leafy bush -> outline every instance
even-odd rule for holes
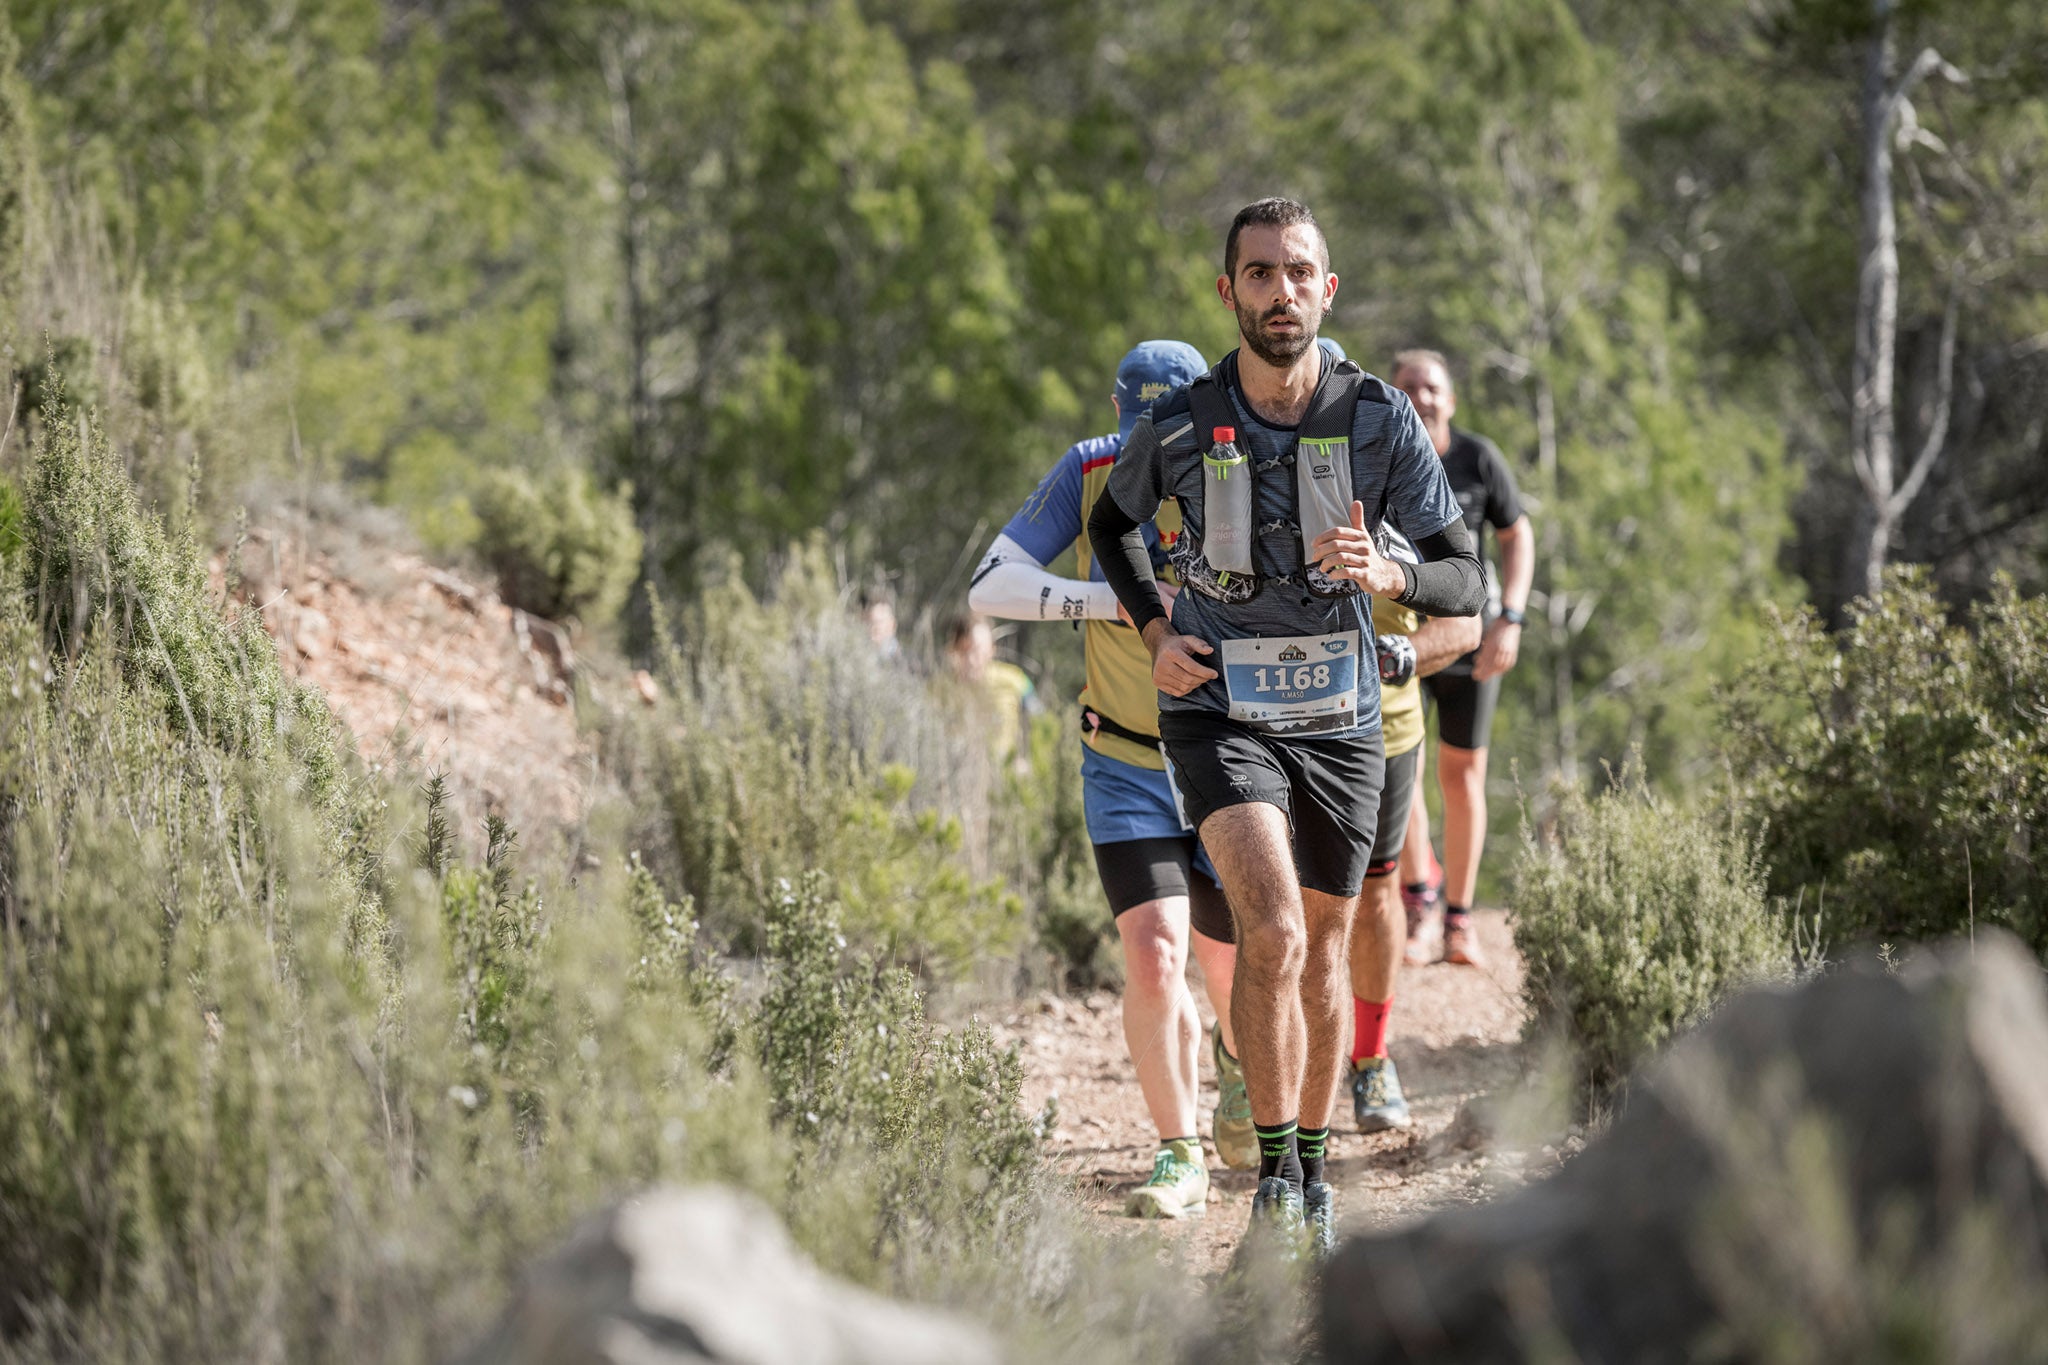
[[[1011,1223],[1036,1182],[1040,1130],[1019,1108],[1022,1068],[1014,1053],[998,1049],[989,1028],[977,1022],[956,1033],[930,1023],[910,973],[857,960],[849,971],[837,906],[827,899],[822,879],[813,873],[797,887],[779,887],[767,913],[769,983],[757,1016],[762,1060],[778,1116],[795,1133],[808,1161],[857,1164],[867,1170],[876,1216],[850,1222],[831,1201],[794,1203],[795,1228],[842,1274],[872,1280],[880,1268],[925,1255],[965,1227],[992,1234]]]
[[[1786,975],[1793,966],[1792,942],[1784,918],[1766,899],[1757,849],[1731,822],[1686,811],[1646,789],[1639,776],[1627,775],[1617,788],[1590,798],[1574,790],[1561,795],[1554,830],[1544,843],[1528,835],[1515,870],[1514,933],[1525,964],[1525,992],[1534,1031],[1562,1034],[1576,1050],[1583,1084],[1596,1095],[1619,1084],[1638,1061],[1677,1031],[1699,1020],[1730,992],[1759,979]]]
[[[1951,626],[1926,576],[1918,570],[1896,570],[1879,600],[1859,604],[1845,633],[1831,638],[1809,612],[1778,621],[1775,644],[1728,691],[1730,758],[1778,895],[1824,906],[1831,936],[1913,940],[1966,931],[1977,921],[2002,924],[2048,955],[2048,883],[2042,861],[2048,834],[2048,600],[2022,597],[2009,581],[1972,611],[1966,627]]]
[[[841,601],[836,574],[817,543],[794,553],[768,593],[756,596],[730,564],[663,639],[668,701],[622,722],[606,748],[627,789],[643,793],[643,849],[658,857],[657,870],[690,895],[719,940],[746,953],[763,947],[761,907],[810,870],[825,874],[842,903],[842,925],[859,948],[941,975],[1009,951],[1017,942],[1023,903],[998,882],[992,832],[1005,785],[982,738],[952,728],[931,684],[898,663],[881,659]]]
[[[629,486],[608,495],[595,487],[586,468],[562,463],[538,478],[516,471],[497,471],[486,481],[477,498],[478,550],[498,577],[505,601],[542,617],[559,620],[573,617],[591,625],[605,625],[615,618],[638,574],[643,541],[634,520]]]
[[[0,1335],[10,1360],[446,1359],[499,1305],[517,1268],[590,1208],[651,1180],[723,1179],[770,1198],[825,1263],[901,1291],[963,1275],[1039,1205],[1034,1127],[1016,1111],[1016,1065],[979,1029],[952,1034],[926,1020],[914,990],[843,949],[823,882],[755,907],[774,927],[760,1026],[737,1021],[731,982],[698,943],[693,906],[666,898],[645,866],[614,856],[572,886],[522,874],[512,832],[493,825],[474,861],[448,822],[445,793],[373,788],[337,748],[320,704],[280,675],[273,650],[210,599],[196,556],[137,510],[97,433],[74,446],[54,422],[37,449],[25,562],[0,574],[0,1179]]]

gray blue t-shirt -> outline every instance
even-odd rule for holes
[[[1254,564],[1265,585],[1245,603],[1223,603],[1186,588],[1174,601],[1171,624],[1176,633],[1198,636],[1219,651],[1201,659],[1220,673],[1223,641],[1358,632],[1363,647],[1355,726],[1316,734],[1314,738],[1341,738],[1377,732],[1380,722],[1378,678],[1373,660],[1370,598],[1361,592],[1337,599],[1310,592],[1301,579],[1304,550],[1297,518],[1294,458],[1297,430],[1260,421],[1234,383],[1227,388],[1238,419],[1236,442],[1254,468],[1256,522]],[[1364,505],[1369,530],[1384,520],[1416,541],[1440,532],[1462,514],[1433,445],[1405,394],[1368,376],[1355,410],[1351,437],[1352,496]],[[1157,400],[1120,452],[1106,489],[1121,510],[1140,524],[1151,520],[1166,497],[1178,500],[1184,527],[1177,554],[1193,553],[1202,541],[1203,456],[1211,433],[1197,432],[1186,387]],[[1230,712],[1229,698],[1221,675],[1179,698],[1160,694],[1161,712]]]

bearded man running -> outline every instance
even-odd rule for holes
[[[1226,239],[1219,298],[1236,313],[1242,345],[1201,378],[1159,399],[1135,428],[1089,518],[1090,539],[1109,581],[1148,646],[1160,698],[1162,743],[1185,808],[1220,875],[1234,913],[1239,947],[1231,1011],[1260,1147],[1260,1176],[1251,1227],[1295,1245],[1305,1224],[1317,1252],[1335,1246],[1335,1194],[1324,1178],[1325,1145],[1344,1051],[1347,943],[1371,852],[1383,774],[1378,677],[1369,605],[1377,593],[1427,615],[1473,615],[1483,600],[1480,568],[1434,448],[1405,395],[1314,345],[1337,286],[1323,235],[1308,208],[1287,199],[1267,199],[1239,211]],[[1140,529],[1171,496],[1184,523],[1170,555],[1184,585],[1167,618]],[[1405,566],[1383,554],[1373,535],[1389,522],[1406,533],[1425,562]]]

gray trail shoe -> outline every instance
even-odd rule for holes
[[[1267,1258],[1280,1262],[1296,1262],[1304,1255],[1307,1243],[1307,1228],[1304,1217],[1302,1192],[1282,1177],[1269,1177],[1260,1181],[1254,1196],[1248,1228],[1233,1257],[1233,1267],[1242,1270],[1250,1258]]]
[[[1396,1069],[1390,1057],[1377,1057],[1354,1062],[1351,1078],[1351,1090],[1357,1127],[1362,1134],[1411,1127],[1412,1119],[1401,1089]]]
[[[1303,1195],[1304,1218],[1309,1257],[1317,1263],[1326,1262],[1334,1252],[1337,1244],[1337,1217],[1333,1187],[1329,1183],[1318,1181],[1306,1185]]]

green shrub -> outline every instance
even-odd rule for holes
[[[1965,932],[1977,922],[2002,924],[2048,955],[2048,738],[2048,600],[2021,597],[2009,581],[1973,610],[1965,627],[1951,626],[1925,574],[1898,569],[1878,601],[1859,603],[1846,632],[1830,637],[1809,612],[1779,620],[1774,645],[1730,687],[1726,699],[1731,766],[1769,867],[1771,891],[1811,907],[1824,902],[1830,936],[1876,940],[1918,939]]]
[[[987,1026],[975,1023],[955,1033],[930,1023],[910,973],[851,959],[823,881],[814,873],[797,886],[777,888],[767,919],[769,982],[757,1016],[761,1054],[778,1118],[794,1132],[807,1162],[851,1164],[867,1172],[876,1216],[850,1222],[832,1201],[792,1200],[793,1225],[838,1273],[873,1281],[877,1269],[929,1255],[967,1229],[987,1238],[1008,1229],[1038,1179],[1039,1129],[1020,1109],[1021,1066],[1015,1054],[998,1049]]]
[[[721,944],[749,954],[763,948],[762,908],[811,870],[824,874],[842,903],[842,926],[858,948],[938,976],[1011,952],[1020,937],[1023,903],[997,880],[994,821],[1006,784],[981,737],[953,729],[932,685],[905,667],[879,658],[841,599],[836,575],[819,544],[795,553],[767,594],[756,595],[729,565],[664,638],[666,701],[620,722],[606,747],[616,775],[643,799],[643,848],[661,873],[689,897]]]
[[[9,1360],[444,1360],[499,1308],[519,1268],[592,1208],[653,1180],[715,1179],[768,1197],[822,1261],[901,1292],[958,1283],[1041,1205],[1034,1127],[1016,1111],[1017,1064],[978,1029],[952,1033],[929,1022],[907,978],[880,973],[841,945],[824,883],[754,909],[775,927],[760,1025],[738,1023],[732,983],[697,942],[692,906],[665,898],[644,865],[610,856],[574,883],[523,873],[511,831],[491,825],[474,857],[448,821],[445,792],[376,788],[352,768],[314,700],[300,693],[208,595],[193,547],[176,545],[120,491],[96,436],[74,450],[52,423],[29,492],[30,552],[17,567],[0,560],[0,887],[0,1337]]]
[[[630,486],[608,494],[595,487],[588,472],[580,465],[564,463],[537,477],[516,471],[497,471],[485,482],[477,497],[478,551],[496,574],[506,602],[548,619],[576,618],[589,625],[606,626],[617,616],[639,572],[643,540],[633,518]]]
[[[1793,968],[1792,942],[1783,916],[1767,900],[1756,848],[1729,820],[1693,813],[1651,792],[1631,774],[1616,788],[1591,798],[1575,791],[1562,794],[1552,835],[1542,843],[1528,835],[1515,869],[1514,934],[1525,964],[1525,991],[1532,1031],[1562,1035],[1573,1045],[1586,1089],[1596,1095],[1620,1084],[1635,1064],[1677,1031],[1704,1017],[1727,993],[1757,980],[1784,976]]]
[[[12,563],[17,562],[25,550],[27,539],[27,514],[21,495],[12,482],[0,477],[0,559]]]

